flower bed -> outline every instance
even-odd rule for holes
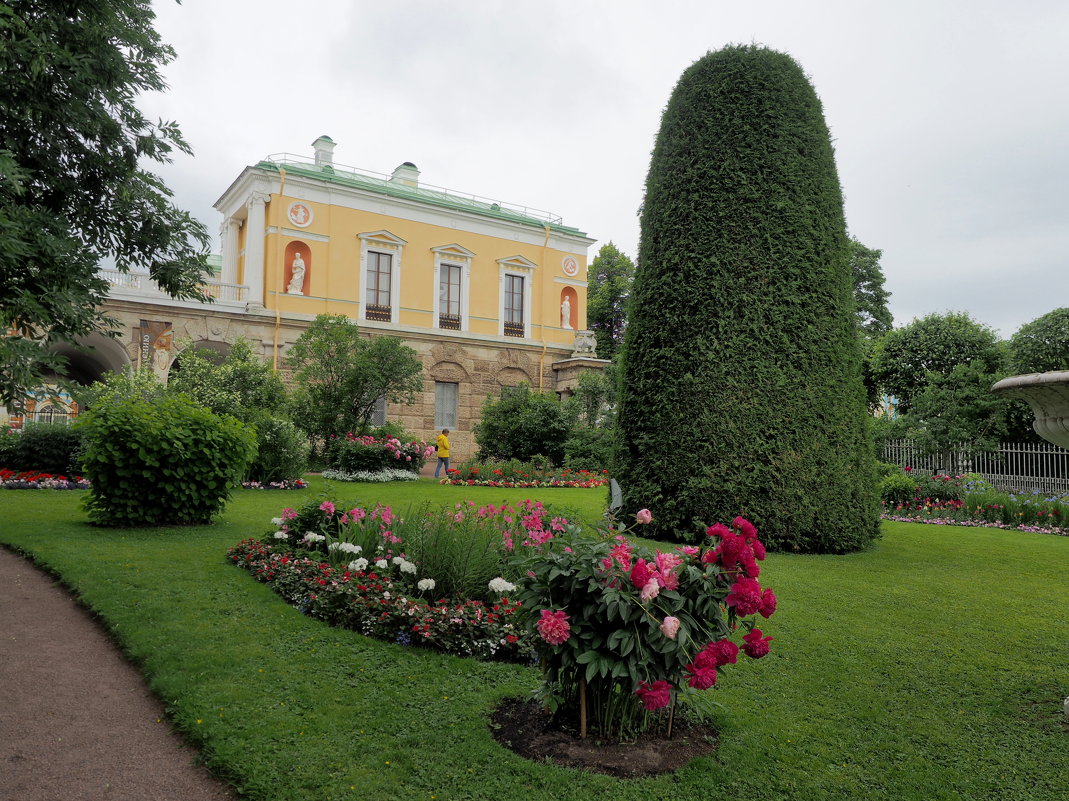
[[[607,474],[591,473],[585,470],[577,471],[565,470],[558,474],[540,476],[536,475],[528,475],[510,476],[497,469],[492,470],[487,474],[480,475],[480,468],[461,469],[452,469],[448,470],[448,476],[439,482],[444,485],[482,486],[508,488],[549,488],[556,487],[589,488],[604,486],[609,480]]]
[[[247,489],[261,489],[265,490],[276,489],[282,490],[305,489],[308,487],[308,482],[303,479],[297,479],[293,480],[272,482],[264,482],[252,481],[242,482],[242,488]]]
[[[348,472],[341,470],[324,469],[321,474],[324,479],[348,482],[379,483],[398,481],[415,481],[419,479],[419,475],[411,470],[388,468],[380,470]]]
[[[88,489],[91,483],[81,476],[70,477],[38,471],[24,471],[18,472],[5,468],[0,468],[0,488],[7,489],[56,489],[63,490]]]

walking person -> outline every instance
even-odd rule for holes
[[[445,427],[437,437],[437,453],[438,459],[434,475],[438,479],[440,471],[444,466],[446,473],[448,479],[450,448],[450,443],[448,437],[450,430]]]

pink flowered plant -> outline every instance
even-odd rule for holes
[[[551,612],[544,608],[541,612],[541,617],[537,624],[538,631],[543,640],[554,646],[563,644],[570,638],[570,626],[568,622],[568,615],[563,611]]]
[[[680,622],[679,618],[673,616],[669,616],[664,618],[659,628],[662,633],[669,639],[675,639],[680,627]]]
[[[749,657],[756,659],[761,658],[769,653],[770,647],[768,643],[774,638],[770,637],[763,637],[762,629],[755,628],[743,637],[744,643],[743,650]]]

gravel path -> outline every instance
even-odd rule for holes
[[[138,670],[128,662],[98,624],[46,575],[24,559],[0,547],[0,801],[219,801],[236,797],[194,762],[196,753],[171,732],[159,701],[148,691]]]

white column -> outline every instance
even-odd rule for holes
[[[264,249],[265,223],[265,206],[269,199],[267,193],[253,192],[247,201],[248,215],[245,242],[244,282],[249,288],[246,311],[264,309],[264,274],[265,268]]]
[[[223,241],[222,246],[222,269],[219,281],[224,283],[237,284],[238,252],[238,232],[242,222],[232,216],[224,222],[221,233]]]

